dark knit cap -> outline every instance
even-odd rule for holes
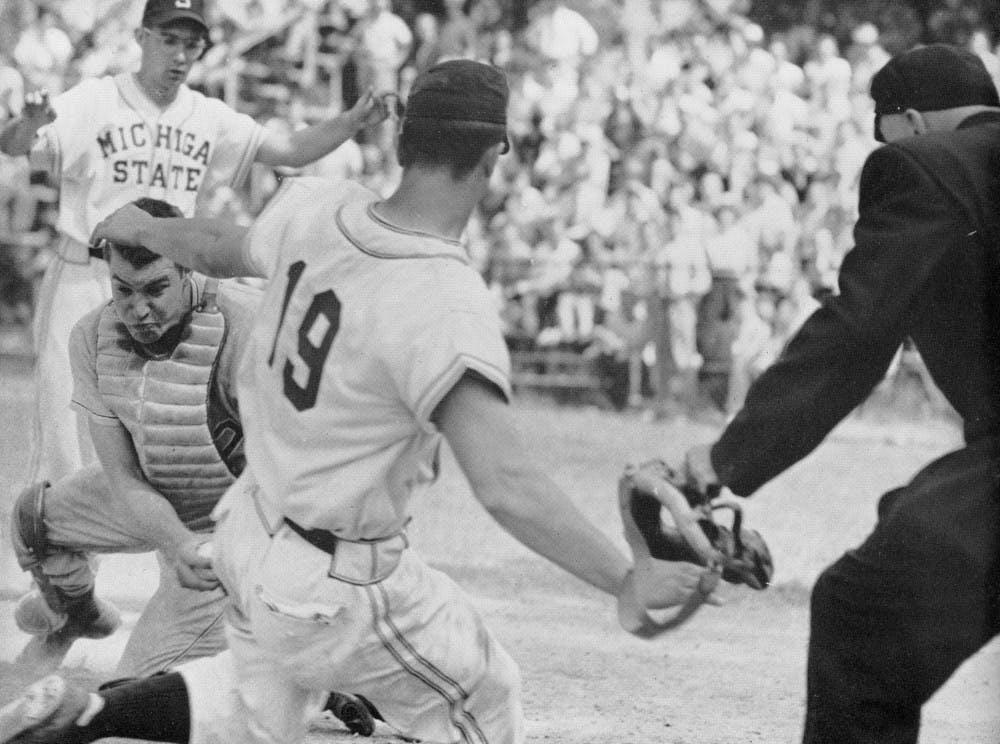
[[[876,73],[871,82],[871,96],[875,103],[876,115],[899,113],[909,109],[920,111],[934,111],[970,105],[1000,106],[1000,98],[996,87],[982,60],[975,54],[960,47],[944,44],[934,44],[916,48],[893,58]]]
[[[142,18],[142,26],[149,28],[160,27],[176,21],[187,20],[195,22],[207,33],[208,27],[205,17],[204,6],[204,0],[148,0],[145,5]]]
[[[417,120],[448,121],[494,125],[501,133],[506,131],[509,90],[505,74],[497,67],[465,59],[441,62],[418,76],[414,82],[405,105],[404,121]]]

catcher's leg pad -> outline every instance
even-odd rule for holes
[[[42,569],[41,563],[48,555],[49,546],[44,518],[46,493],[51,484],[46,481],[39,481],[24,488],[15,500],[12,523],[15,550],[20,566],[30,572],[38,588],[40,596],[30,601],[31,610],[27,611],[25,632],[41,634],[41,630],[28,630],[28,628],[40,628],[55,624],[51,630],[57,630],[65,623],[58,618],[66,613],[63,598]],[[39,601],[43,602],[48,607],[35,609]]]
[[[25,570],[44,559],[47,553],[48,544],[44,516],[45,493],[51,484],[47,481],[39,481],[24,488],[15,499],[12,517],[12,527],[15,537],[14,543],[19,563]]]

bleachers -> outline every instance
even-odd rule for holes
[[[557,349],[530,349],[511,351],[512,381],[515,388],[530,388],[547,390],[588,391],[601,392],[603,386],[594,360],[577,351]]]

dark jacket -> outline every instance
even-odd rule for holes
[[[909,335],[938,386],[963,419],[966,441],[1000,433],[1000,113],[989,112],[967,118],[956,131],[924,134],[881,147],[868,157],[861,175],[859,218],[854,230],[855,246],[844,259],[839,278],[840,291],[809,318],[775,364],[754,383],[744,405],[711,450],[712,461],[721,482],[739,495],[748,495],[813,450],[837,423],[868,396],[884,375],[898,347]]]

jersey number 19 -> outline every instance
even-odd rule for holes
[[[322,371],[339,327],[341,303],[331,288],[314,295],[299,325],[297,333],[297,359],[286,358],[282,369],[283,393],[299,412],[312,408],[316,402]],[[274,366],[278,339],[292,294],[306,268],[305,261],[297,261],[290,265],[287,272],[288,282],[268,362],[269,368]],[[296,370],[299,363],[308,371],[304,385],[296,380]]]

